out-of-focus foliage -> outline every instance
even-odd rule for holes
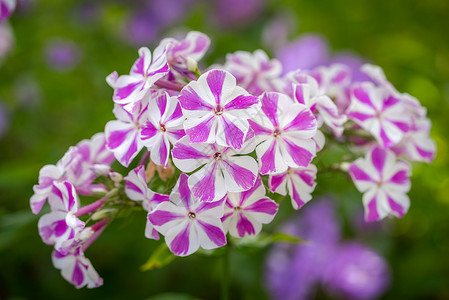
[[[141,272],[140,268],[158,246],[157,242],[143,238],[145,219],[144,213],[135,213],[125,220],[115,221],[86,253],[104,279],[105,285],[95,290],[76,290],[64,280],[52,265],[50,256],[52,249],[41,242],[36,226],[37,220],[29,210],[29,200],[40,169],[44,164],[55,163],[70,146],[103,130],[106,122],[112,119],[112,90],[103,79],[111,72],[127,73],[137,56],[137,46],[127,43],[127,20],[145,1],[81,1],[25,0],[9,21],[15,36],[15,48],[0,64],[0,98],[11,122],[9,129],[0,139],[0,298],[62,299],[191,299],[187,294],[204,299],[216,299],[220,292],[222,262],[216,256],[201,254],[175,260],[164,268]],[[387,258],[393,270],[393,284],[382,299],[449,299],[449,293],[449,110],[449,2],[443,0],[415,1],[367,1],[307,0],[251,1],[258,5],[253,17],[225,24],[219,22],[220,1],[195,1],[191,0],[182,17],[178,17],[172,25],[159,28],[150,48],[156,46],[160,37],[192,30],[203,31],[211,37],[213,46],[206,59],[206,63],[223,62],[226,53],[242,50],[252,51],[262,47],[262,32],[266,25],[278,15],[293,18],[289,39],[311,31],[326,36],[333,50],[350,50],[384,68],[389,80],[401,91],[415,95],[428,109],[428,116],[433,121],[432,136],[437,144],[437,157],[434,163],[416,165],[412,176],[411,209],[403,219],[383,221],[380,231],[373,231],[361,222],[354,225],[354,216],[362,209],[361,196],[343,175],[337,174],[324,174],[318,177],[318,185],[314,195],[326,193],[334,196],[349,237],[356,235]],[[250,253],[233,249],[231,253],[231,299],[265,299],[267,295],[263,286],[264,250]],[[54,65],[49,48],[56,41],[68,41],[78,57],[62,69]],[[283,205],[274,223],[266,227],[270,232],[294,212],[289,206]],[[366,230],[361,235],[352,228]],[[154,297],[163,293],[173,293],[165,296]],[[64,53],[58,56],[64,61]]]

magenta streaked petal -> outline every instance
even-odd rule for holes
[[[242,237],[246,235],[254,235],[255,233],[255,229],[252,223],[248,220],[244,214],[240,213],[238,213],[237,228],[237,230],[239,237]]]
[[[255,135],[271,135],[273,130],[269,128],[267,128],[257,123],[252,120],[248,120],[249,124],[251,128],[254,132]]]
[[[277,93],[263,93],[261,97],[261,102],[262,106],[261,108],[263,112],[268,118],[274,127],[278,127],[279,126],[279,122],[277,113],[279,108],[278,105],[279,94]]]
[[[213,106],[209,103],[202,99],[197,93],[194,88],[190,86],[186,86],[180,93],[178,97],[180,104],[184,110],[188,110],[195,111],[199,110],[208,111],[213,110]]]
[[[226,244],[226,238],[222,228],[210,223],[200,220],[197,221],[197,222],[199,229],[203,231],[206,234],[207,238],[202,241],[200,241],[200,245],[205,249],[211,249],[223,246]],[[218,223],[219,225],[219,219],[218,219],[213,223]],[[204,219],[202,220],[206,220],[208,219]]]
[[[365,209],[365,217],[366,221],[370,222],[379,220],[380,218],[378,211],[377,206],[376,198],[373,198],[368,204],[366,208]]]
[[[159,210],[156,209],[148,214],[148,220],[155,226],[161,226],[169,222],[171,222],[178,219],[182,219],[186,217],[185,216],[178,213],[174,213],[169,211]]]
[[[184,124],[184,128],[186,133],[190,138],[191,143],[209,143],[213,142],[215,134],[216,120],[215,116],[211,115],[207,115],[202,118],[198,120],[192,121],[187,120]]]
[[[248,190],[253,187],[255,182],[257,178],[258,168],[257,162],[252,158],[248,156],[234,156],[222,161],[222,170],[224,177],[227,192],[239,192]]]

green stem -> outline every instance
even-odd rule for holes
[[[230,282],[230,260],[231,246],[228,241],[228,243],[225,247],[225,253],[223,254],[222,261],[223,262],[222,269],[223,275],[222,282],[221,299],[224,300],[228,300],[229,298]]]

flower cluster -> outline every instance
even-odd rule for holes
[[[434,143],[429,137],[430,123],[426,117],[425,109],[411,95],[399,93],[387,80],[379,67],[365,65],[361,68],[372,80],[360,82],[352,78],[350,68],[340,63],[308,70],[295,70],[283,75],[281,63],[260,49],[252,53],[241,51],[228,55],[224,65],[211,67],[203,72],[198,65],[210,45],[209,37],[199,32],[189,32],[183,40],[165,38],[153,52],[144,47],[138,50],[139,56],[128,74],[122,75],[114,72],[105,79],[113,89],[114,114],[116,118],[106,124],[104,132],[72,148],[55,166],[49,165],[42,169],[31,202],[32,211],[37,214],[48,199],[51,211],[39,220],[39,231],[44,242],[55,246],[54,263],[64,277],[76,286],[98,287],[101,280],[83,253],[121,209],[138,206],[147,212],[146,238],[158,240],[162,234],[168,247],[177,256],[188,256],[200,249],[213,249],[227,245],[227,233],[235,239],[258,234],[264,224],[271,223],[278,210],[280,197],[273,197],[273,193],[290,197],[293,209],[299,209],[312,199],[318,168],[312,162],[328,142],[353,147],[357,160],[338,162],[337,167],[348,173],[363,196],[367,221],[379,220],[389,215],[402,217],[409,207],[410,169],[409,161],[432,161],[435,151]],[[110,168],[114,159],[125,167],[133,166],[125,177]],[[81,208],[78,195],[96,195],[100,199]],[[154,174],[155,166],[159,173],[157,178]]]

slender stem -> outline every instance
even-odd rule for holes
[[[229,300],[230,282],[230,260],[231,246],[228,241],[228,243],[225,247],[225,252],[222,259],[223,263],[222,269],[223,275],[222,282],[221,299],[224,300]]]
[[[106,227],[109,221],[109,219],[104,219],[96,223],[91,227],[94,232],[92,235],[86,242],[82,247],[83,252],[84,251],[99,237]]]
[[[98,208],[102,207],[107,198],[105,198],[107,197],[100,199],[90,204],[80,208],[75,214],[77,217],[92,213],[93,212],[95,212]]]
[[[159,80],[154,84],[157,86],[161,88],[172,89],[170,90],[180,91],[183,87],[183,85],[176,83],[163,80]]]

